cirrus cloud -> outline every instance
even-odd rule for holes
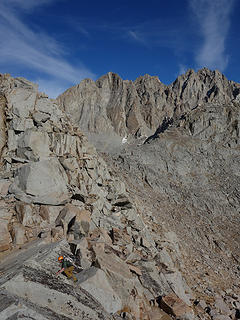
[[[203,41],[201,46],[196,54],[195,59],[198,67],[208,67],[212,69],[218,69],[222,71],[227,67],[229,58],[225,48],[225,43],[227,35],[229,30],[230,24],[230,17],[233,7],[235,0],[189,0],[190,7],[198,24],[200,28],[199,30],[202,37]]]
[[[45,87],[47,92],[51,93],[60,94],[62,91],[57,92],[56,87],[67,89],[69,87],[79,82],[85,77],[95,78],[95,76],[90,70],[80,63],[76,66],[67,61],[64,53],[65,49],[62,44],[52,37],[40,30],[36,31],[32,30],[24,21],[24,14],[29,13],[43,5],[48,5],[59,0],[2,0],[0,4],[0,35],[2,42],[0,49],[0,66],[9,67],[12,65],[16,66],[16,74],[18,68],[22,70],[24,66],[32,76],[32,80],[40,83],[40,91],[44,79],[52,87]]]

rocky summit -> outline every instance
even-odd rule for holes
[[[240,118],[240,84],[228,80],[218,71],[211,71],[205,68],[196,72],[191,69],[167,87],[158,78],[146,75],[137,79],[133,82],[124,80],[114,73],[108,73],[95,82],[87,79],[66,91],[55,100],[40,92],[36,85],[23,78],[13,78],[8,74],[0,76],[0,313],[0,319],[66,319],[193,320],[235,320],[240,318],[240,180],[239,176],[240,158],[239,122]],[[62,273],[56,274],[60,267],[58,260],[61,255],[74,266],[75,281]]]
[[[240,84],[229,81],[218,71],[211,71],[205,68],[196,72],[190,70],[185,74],[178,77],[171,85],[167,86],[160,82],[159,78],[146,75],[138,78],[134,82],[123,80],[116,74],[110,72],[100,78],[95,82],[91,80],[87,79],[83,81],[78,85],[69,89],[61,95],[57,99],[67,114],[69,114],[74,123],[80,126],[84,132],[109,133],[109,132],[116,133],[122,136],[129,135],[133,135],[139,137],[143,136],[147,137],[154,133],[166,117],[176,119],[181,118],[184,114],[188,114],[192,110],[208,104],[214,104],[218,103],[222,105],[228,104],[235,99],[240,100]]]

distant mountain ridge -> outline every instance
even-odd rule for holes
[[[214,105],[219,104],[224,105],[240,98],[240,84],[229,80],[221,73],[216,70],[214,71],[204,68],[196,72],[191,69],[184,74],[179,76],[173,83],[168,86],[164,84],[155,76],[144,75],[136,79],[135,81],[123,80],[116,74],[111,72],[101,77],[95,82],[89,79],[85,79],[79,84],[69,89],[59,96],[57,100],[63,108],[71,117],[75,124],[79,125],[83,131],[99,133],[114,132],[121,136],[132,135],[138,137],[152,135],[163,122],[165,118],[179,119],[182,115],[186,115],[193,109],[197,109],[206,104],[210,104]]]

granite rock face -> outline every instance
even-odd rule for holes
[[[105,160],[122,176],[138,206],[148,220],[157,222],[153,234],[162,233],[165,228],[174,232],[177,236],[180,249],[176,247],[169,249],[182,254],[181,258],[176,255],[174,265],[179,264],[180,269],[185,273],[192,284],[191,288],[200,296],[204,295],[206,300],[214,300],[217,293],[223,296],[225,302],[225,292],[230,289],[239,294],[240,287],[239,278],[239,243],[240,239],[237,231],[240,227],[239,212],[240,203],[238,194],[240,189],[239,170],[239,119],[240,115],[239,92],[239,85],[228,80],[218,72],[214,72],[204,69],[197,73],[190,71],[176,80],[168,89],[168,97],[172,99],[172,106],[168,105],[167,110],[171,111],[164,119],[159,122],[155,132],[143,141],[139,140],[135,141],[131,140],[117,151],[116,147],[108,153],[99,146],[96,140],[96,147],[105,153]],[[168,261],[164,252],[166,248],[166,242],[155,240],[157,247],[160,252],[161,266],[169,270],[171,265]],[[217,318],[229,318],[234,311],[228,312],[227,316],[214,309],[211,316]],[[178,276],[167,273],[169,283],[171,277],[175,278],[175,284]],[[201,315],[204,320],[206,315]],[[213,89],[208,91],[214,85]]]
[[[238,195],[239,173],[239,133],[238,129],[239,111],[239,85],[229,81],[219,73],[203,69],[196,73],[192,69],[169,86],[162,85],[157,77],[143,76],[134,82],[121,80],[117,75],[110,73],[96,81],[85,80],[59,97],[58,101],[50,99],[43,93],[38,92],[37,86],[22,78],[14,79],[7,75],[0,77],[0,88],[2,115],[0,187],[0,251],[1,257],[0,272],[1,300],[0,318],[29,317],[37,319],[168,319],[177,314],[178,319],[205,319],[221,317],[233,317],[238,313],[239,281],[238,258],[239,244],[239,202]],[[57,258],[60,254],[74,262],[77,280],[76,284],[62,274],[57,278]],[[180,315],[170,308],[161,307],[161,296],[164,302],[171,296],[180,307]],[[95,139],[96,148],[102,151],[101,156],[89,142],[81,130],[102,140],[101,148]],[[121,144],[122,136],[128,136],[127,143]],[[113,147],[110,140],[114,138],[119,143]]]
[[[239,256],[239,206],[239,152],[240,84],[229,80],[218,71],[211,71],[205,68],[197,72],[190,70],[180,76],[171,84],[167,86],[161,83],[158,78],[146,75],[137,79],[133,82],[122,80],[117,74],[109,73],[91,84],[91,96],[96,100],[88,100],[88,91],[82,89],[81,84],[70,89],[57,98],[61,105],[72,117],[75,123],[83,128],[109,165],[123,178],[131,195],[145,219],[145,223],[149,223],[154,231],[152,236],[159,252],[157,261],[161,263],[161,268],[166,268],[168,273],[163,277],[171,283],[172,278],[177,284],[177,272],[170,274],[176,264],[185,273],[192,284],[192,288],[209,299],[218,292],[230,289],[239,293]],[[167,245],[165,241],[154,239],[155,234],[165,234],[166,229],[177,234],[178,241],[174,240],[170,243],[179,243],[181,249]],[[143,273],[141,278],[159,294],[164,294],[152,279],[160,279],[154,272]],[[180,256],[175,255],[173,267],[167,257],[168,252],[181,252]],[[108,124],[94,123],[95,115],[103,115]],[[140,237],[136,240],[146,248],[149,243],[145,236],[143,242]],[[88,118],[82,120],[81,113],[89,109]],[[123,140],[117,139],[114,135],[127,138],[127,143],[123,144]],[[71,113],[72,103],[76,109]],[[177,289],[177,296],[182,291]],[[73,116],[78,111],[78,117]],[[217,317],[215,310],[212,314]]]
[[[1,299],[7,301],[0,310],[0,317],[30,317],[34,319],[78,319],[115,319],[125,317],[126,313],[136,319],[144,319],[153,313],[150,301],[156,298],[155,291],[141,283],[141,260],[152,264],[151,273],[158,274],[157,265],[150,262],[157,252],[151,233],[134,203],[131,199],[125,185],[118,176],[114,174],[77,126],[73,125],[64,111],[57,103],[38,91],[37,86],[22,78],[14,79],[7,75],[0,78],[0,93],[3,98],[1,121],[3,126],[2,135],[1,177],[0,222],[0,255],[6,258],[0,266],[1,278]],[[56,259],[59,254],[73,258],[80,272],[78,278],[84,288],[75,290],[72,283],[63,276],[56,278],[57,264]],[[182,274],[175,285],[176,289],[171,289],[172,282],[161,273],[158,286],[164,284],[166,293],[175,292],[177,287],[183,285],[184,281]],[[16,310],[16,301],[20,301],[21,308]],[[58,242],[65,239],[64,249]],[[105,122],[104,117],[98,121]],[[149,273],[145,271],[146,278]],[[163,310],[159,314],[164,315]]]
[[[92,132],[103,133],[110,132],[115,133],[121,136],[133,136],[142,137],[152,135],[166,117],[171,118],[179,118],[185,113],[206,103],[218,103],[222,105],[226,104],[237,98],[240,92],[240,85],[228,80],[218,71],[211,71],[205,68],[197,72],[190,70],[185,74],[178,77],[171,85],[167,86],[160,82],[158,78],[147,75],[137,78],[134,82],[126,80],[122,80],[117,74],[109,73],[101,77],[95,82],[88,80],[84,80],[78,85],[69,89],[57,98],[59,103],[84,132]]]
[[[68,201],[70,196],[67,187],[67,176],[65,172],[60,164],[57,160],[53,158],[54,159],[45,160],[24,165],[20,167],[16,173],[16,177],[13,183],[9,189],[18,199],[25,202],[46,204],[53,205],[58,205]]]
[[[59,267],[56,262],[56,258],[59,254],[63,254],[61,250],[68,250],[68,245],[62,241],[60,244],[55,243],[51,244],[47,244],[35,243],[34,248],[29,248],[25,250],[25,254],[19,255],[13,258],[15,265],[11,270],[14,275],[8,281],[5,273],[1,280],[1,304],[0,313],[1,319],[17,318],[29,318],[38,320],[47,319],[104,319],[117,319],[106,312],[99,302],[85,290],[81,286],[75,285],[69,281],[63,275],[57,278],[55,274]],[[8,266],[5,265],[7,272],[9,269],[9,263]]]

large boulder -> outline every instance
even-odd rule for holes
[[[74,238],[74,239],[78,239],[82,236],[84,235],[88,235],[91,220],[90,213],[88,210],[81,209],[73,205],[69,204],[67,204],[61,211],[56,219],[55,224],[57,226],[62,226],[64,230],[65,236],[69,232],[73,234]]]
[[[169,294],[169,295],[162,297],[162,298],[160,302],[160,306],[166,313],[170,314],[175,317],[180,317],[188,315],[189,320],[190,319],[194,319],[194,314],[192,308],[191,308],[185,303],[179,297],[174,294]]]
[[[63,208],[63,206],[55,206],[43,205],[40,207],[39,214],[43,220],[48,222],[51,226],[55,226],[55,222],[60,212]]]
[[[42,220],[41,216],[35,212],[33,205],[22,203],[17,203],[16,205],[16,209],[18,220],[23,226],[27,227],[31,227],[35,226],[40,225],[40,224]]]
[[[8,250],[11,247],[12,239],[9,232],[9,227],[10,221],[12,217],[13,212],[6,207],[6,206],[1,203],[0,206],[0,252]]]
[[[9,106],[12,110],[13,114],[21,118],[27,118],[34,109],[35,104],[37,95],[37,90],[38,86],[37,85],[32,83],[25,79],[22,78],[18,78],[14,80],[14,87],[11,91],[6,94]]]
[[[16,223],[13,224],[12,229],[12,234],[13,240],[15,245],[22,245],[27,242],[26,231],[25,227],[21,224],[16,222]]]
[[[59,205],[65,203],[69,200],[70,196],[67,186],[67,177],[65,172],[59,162],[55,157],[51,159],[41,161],[24,165],[17,170],[14,182],[9,188],[9,192],[13,193],[18,200],[24,201],[28,203],[36,203],[54,205]]]
[[[34,126],[33,120],[31,119],[22,118],[14,117],[12,122],[11,125],[11,129],[12,129],[17,132],[24,132],[25,130],[33,128]]]
[[[3,219],[0,219],[0,252],[8,250],[12,241],[8,228],[8,221]]]
[[[81,288],[85,289],[89,293],[103,306],[106,311],[110,313],[114,313],[122,309],[122,304],[120,299],[109,283],[107,278],[105,274],[101,269],[94,267],[90,267],[88,270],[84,270],[80,273],[78,278]]]
[[[0,197],[5,197],[7,195],[8,191],[8,189],[11,183],[8,180],[2,179],[0,181]]]
[[[47,133],[46,132],[38,131],[35,129],[29,129],[31,130],[26,130],[18,141],[17,155],[18,157],[33,161],[42,160],[48,158],[50,154],[49,145],[49,138]]]
[[[100,242],[101,243],[95,243],[92,247],[92,249],[95,254],[95,258],[96,262],[95,261],[96,266],[97,266],[109,274],[112,274],[118,277],[118,278],[122,278],[128,280],[132,279],[132,275],[129,268],[127,264],[116,255],[114,253],[110,252],[105,252],[104,248],[104,244]]]

